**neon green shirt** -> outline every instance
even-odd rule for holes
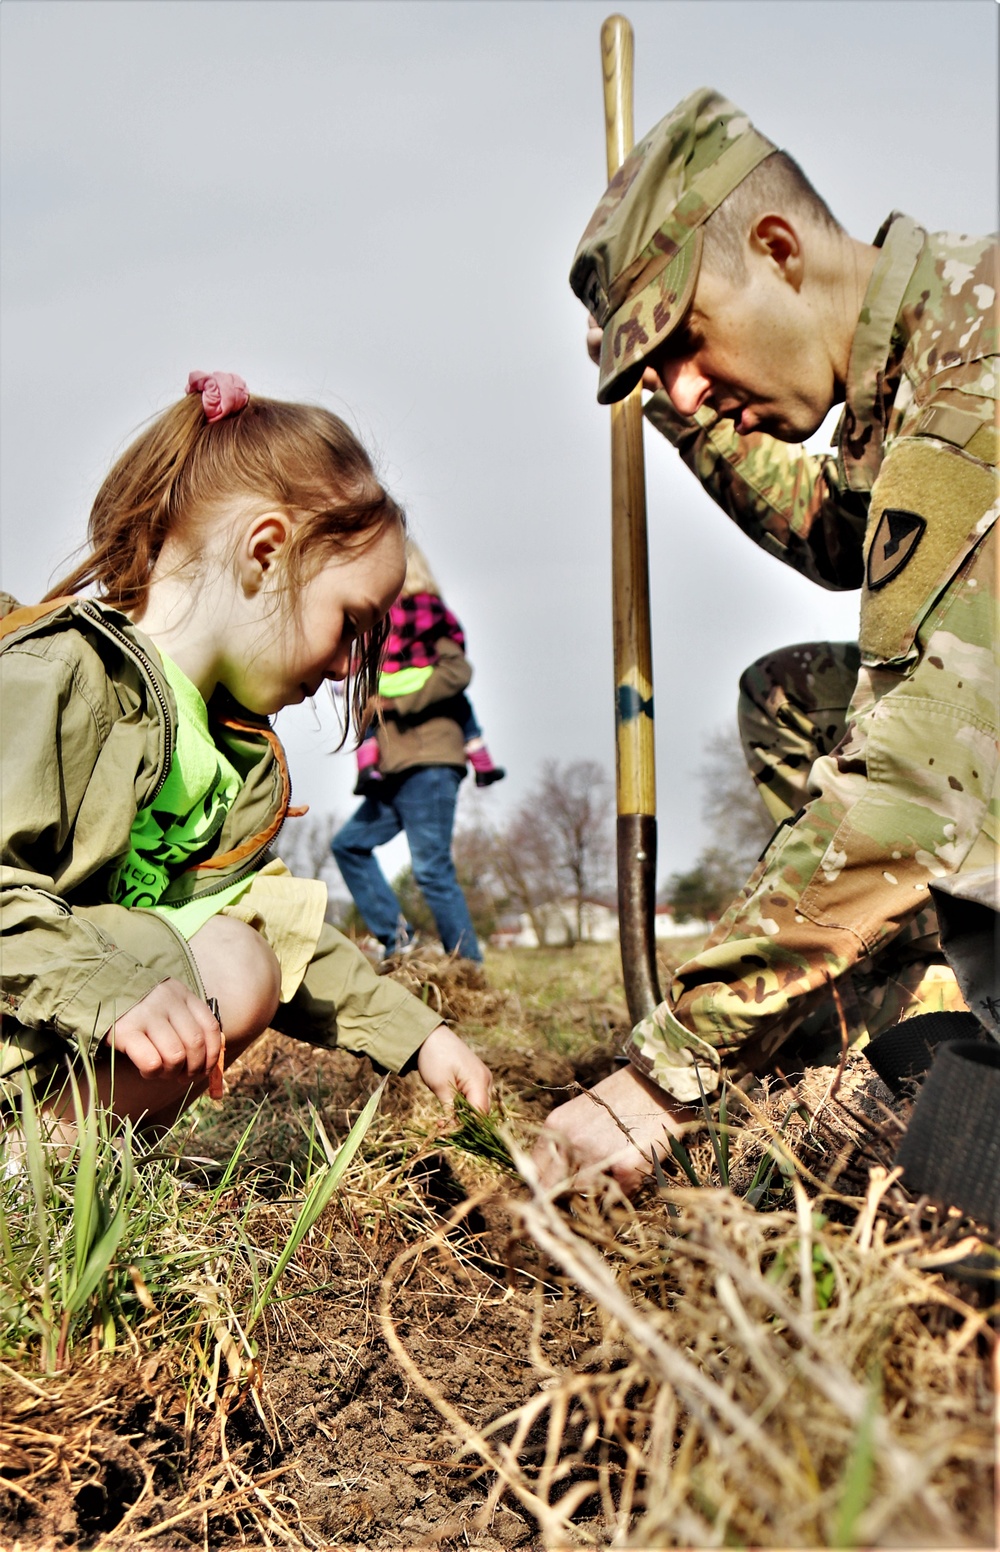
[[[387,699],[415,693],[428,681],[434,671],[433,665],[399,669],[395,671],[383,671],[380,675],[378,685],[379,694]]]
[[[129,850],[115,868],[110,885],[110,900],[129,907],[159,910],[185,938],[190,938],[206,921],[245,892],[252,882],[252,876],[239,879],[221,890],[177,906],[158,904],[168,885],[216,836],[240,789],[242,779],[211,737],[206,704],[195,684],[162,652],[163,670],[174,694],[177,710],[174,748],[168,775],[153,804],[139,811],[131,828]]]

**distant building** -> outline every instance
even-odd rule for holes
[[[654,934],[656,939],[681,938],[704,936],[711,930],[711,924],[705,921],[693,919],[681,923],[677,922],[670,907],[666,905],[661,905],[656,908],[654,918]]]
[[[543,931],[543,947],[560,947],[577,940],[577,905],[575,899],[562,899],[537,907],[534,914]],[[580,913],[580,941],[594,943],[619,941],[619,923],[617,901],[593,898],[583,901]],[[501,917],[490,940],[493,947],[538,948],[539,940],[531,915],[524,913]],[[697,920],[678,924],[668,906],[659,906],[654,916],[654,933],[657,940],[701,936],[708,932],[709,924]]]

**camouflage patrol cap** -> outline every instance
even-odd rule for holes
[[[754,129],[747,116],[713,89],[700,88],[682,101],[631,152],[607,188],[578,246],[570,276],[573,290],[603,328],[598,402],[611,403],[624,398],[640,379],[645,359],[681,321],[692,299],[702,251],[702,224],[742,180],[777,148]]]

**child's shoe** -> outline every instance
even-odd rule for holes
[[[496,766],[485,744],[479,739],[468,742],[465,747],[466,758],[473,769],[476,787],[485,787],[505,778],[506,772],[504,768]]]

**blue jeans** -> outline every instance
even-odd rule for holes
[[[412,930],[401,914],[398,901],[372,852],[402,831],[406,834],[415,880],[433,914],[444,949],[471,960],[481,960],[476,933],[453,865],[451,843],[458,789],[463,773],[450,766],[421,766],[384,780],[377,794],[368,795],[351,818],[334,837],[330,847],[357,907],[372,933],[390,953],[407,941]]]

